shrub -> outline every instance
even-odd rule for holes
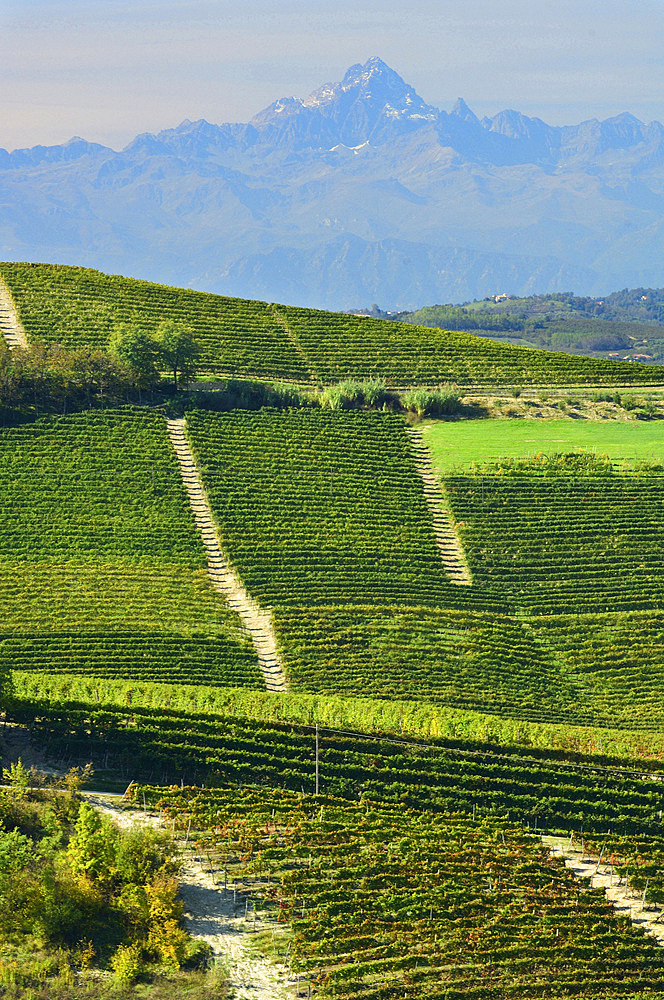
[[[656,406],[651,400],[643,400],[635,410],[636,419],[641,420],[646,420],[651,419],[656,416],[658,411]]]
[[[120,986],[131,986],[140,975],[143,970],[142,955],[142,948],[137,942],[130,945],[120,945],[111,960],[111,966],[115,979]]]
[[[181,925],[183,905],[178,896],[178,884],[175,878],[164,876],[159,876],[145,886],[148,900],[150,927],[149,942],[155,949],[164,963],[173,968],[177,969],[181,967],[186,957],[189,938]]]
[[[411,390],[405,393],[401,397],[402,406],[408,411],[415,412],[419,417],[428,416],[450,416],[459,414],[464,409],[458,389],[455,385],[442,385],[436,389],[430,390],[424,388]]]
[[[323,390],[318,398],[320,406],[325,409],[336,410],[343,410],[360,408],[364,406],[371,407],[376,407],[387,401],[391,396],[383,379],[349,380],[342,381]]]

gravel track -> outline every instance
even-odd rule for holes
[[[169,419],[167,423],[169,435],[180,464],[182,477],[189,496],[191,507],[206,550],[209,576],[215,589],[225,597],[229,606],[237,612],[255,647],[259,665],[268,691],[283,692],[288,690],[287,681],[279,655],[270,611],[261,608],[259,604],[248,595],[239,578],[221,550],[214,520],[193,455],[185,434],[185,419]]]
[[[184,922],[188,933],[195,939],[204,941],[210,946],[213,960],[221,963],[226,971],[233,1000],[291,1000],[296,994],[296,982],[284,966],[256,954],[253,948],[254,931],[271,925],[257,916],[256,924],[250,898],[246,890],[231,883],[224,889],[224,876],[183,839],[176,839],[180,857],[180,894],[185,906]],[[108,816],[122,829],[130,829],[133,825],[146,826],[159,830],[168,829],[159,814],[138,808],[128,808],[123,796],[88,792],[83,795],[99,811]]]
[[[0,332],[4,337],[10,349],[16,347],[27,348],[28,344],[25,331],[19,319],[11,293],[4,280],[0,277]]]
[[[624,881],[616,875],[612,865],[599,863],[599,858],[590,857],[579,849],[569,846],[569,838],[550,836],[542,836],[542,844],[548,848],[553,856],[563,859],[566,867],[571,870],[578,879],[587,879],[592,887],[603,889],[608,900],[618,915],[626,917],[636,926],[642,929],[656,940],[659,945],[664,945],[664,909],[644,900],[644,894],[630,889]]]
[[[406,428],[418,472],[422,479],[427,502],[433,518],[434,528],[437,542],[447,574],[452,582],[459,585],[472,585],[472,579],[462,546],[457,534],[453,520],[447,509],[444,492],[438,476],[434,472],[430,457],[429,451],[424,442],[421,430],[415,427]]]

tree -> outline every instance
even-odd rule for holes
[[[72,871],[76,876],[85,877],[100,885],[110,883],[116,873],[115,858],[118,835],[110,820],[101,817],[89,803],[83,802],[80,808],[74,835],[69,844],[67,853]]]
[[[195,339],[193,330],[189,327],[171,320],[165,320],[158,327],[156,333],[156,345],[159,359],[163,367],[173,374],[174,387],[177,391],[178,379],[191,377],[195,374],[200,353],[199,347]]]
[[[154,339],[144,331],[123,323],[113,331],[109,343],[109,352],[130,369],[134,375],[137,385],[141,388],[148,388],[159,381],[159,373],[157,369],[158,346]]]

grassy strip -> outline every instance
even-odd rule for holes
[[[514,420],[485,420],[454,422],[429,422],[424,427],[425,438],[430,447],[434,466],[444,475],[474,462],[483,463],[506,457],[523,458],[541,453],[549,455],[574,451],[588,451],[607,456],[616,462],[651,461],[660,463],[664,456],[664,427],[660,421],[647,422],[607,420],[578,421],[569,419],[539,423],[534,421]]]
[[[96,707],[111,706],[164,709],[242,717],[268,722],[288,722],[305,725],[316,723],[325,727],[405,735],[417,738],[440,738],[551,750],[571,751],[590,755],[664,760],[664,735],[595,727],[570,726],[506,719],[477,712],[469,712],[409,701],[390,702],[301,694],[278,694],[242,689],[140,682],[134,683],[118,679],[86,678],[63,674],[55,676],[16,671],[13,675],[15,699],[23,701],[46,700],[56,704],[71,702],[88,702]]]

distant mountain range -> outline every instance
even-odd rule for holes
[[[376,58],[350,68],[340,83],[325,85],[305,99],[287,98],[276,101],[246,124],[185,123],[157,134],[141,134],[120,152],[76,138],[63,145],[0,152],[0,258],[69,263],[232,295],[337,309],[376,302],[388,309],[411,309],[427,302],[459,302],[497,293],[520,294],[553,291],[601,294],[626,286],[661,286],[664,282],[664,125],[643,123],[629,114],[557,128],[509,109],[481,121],[460,98],[449,113],[429,105],[385,63]]]

